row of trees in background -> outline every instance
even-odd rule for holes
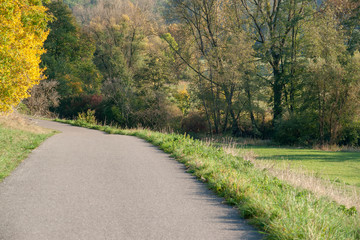
[[[186,1],[174,0],[170,2],[169,14],[174,22],[180,21],[181,27],[175,35],[187,36],[177,41],[183,48],[177,52],[180,57],[190,52],[190,57],[184,61],[195,71],[194,81],[199,93],[198,97],[203,100],[203,104],[209,123],[209,127],[213,126],[215,132],[225,132],[230,118],[233,134],[246,131],[251,135],[266,135],[268,130],[282,143],[338,143],[345,140],[349,142],[342,133],[350,130],[358,137],[358,130],[348,128],[354,128],[353,122],[357,121],[359,92],[358,88],[360,73],[359,56],[359,3],[348,1],[328,1],[319,7],[314,1],[304,0],[273,1],[265,0],[200,1],[190,0]],[[271,125],[265,125],[271,121]]]
[[[61,100],[59,106],[55,106],[51,109],[63,117],[71,118],[90,108],[95,110],[98,120],[108,123],[113,123],[125,127],[135,127],[139,125],[159,129],[167,127],[173,116],[178,116],[177,123],[181,120],[181,112],[171,103],[170,94],[175,85],[175,78],[171,68],[173,57],[167,43],[158,36],[155,25],[148,20],[152,11],[146,12],[129,2],[117,1],[110,2],[100,1],[95,5],[87,8],[80,8],[76,10],[81,23],[79,26],[67,5],[60,1],[54,1],[47,5],[49,11],[57,19],[49,24],[52,30],[45,44],[47,51],[43,56],[42,64],[47,68],[46,73],[49,82],[54,80],[58,82],[57,91]]]
[[[71,8],[60,0],[46,4],[55,20],[49,24],[51,32],[44,46],[48,52],[42,56],[42,66],[47,68],[45,74],[51,84],[32,90],[55,98],[55,93],[44,89],[55,87],[59,101],[52,101],[54,106],[43,107],[64,117],[72,118],[89,109],[95,110],[98,121],[117,124],[124,128],[140,126],[156,129],[170,128],[179,131],[271,138],[286,144],[310,144],[321,143],[360,145],[359,109],[360,57],[360,3],[352,0],[328,0],[322,3],[306,0],[170,0],[165,2],[152,0],[126,1],[117,0],[77,1],[67,1]]]

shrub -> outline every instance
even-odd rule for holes
[[[23,101],[29,110],[31,114],[36,115],[46,116],[50,116],[54,115],[50,112],[50,108],[59,106],[59,100],[60,96],[56,90],[58,83],[57,81],[43,81],[38,85],[34,86],[31,90],[31,97],[28,98]]]
[[[61,99],[60,104],[57,108],[54,109],[56,113],[58,113],[60,117],[65,118],[70,118],[72,119],[77,117],[79,113],[85,112],[89,109],[93,109],[98,110],[98,109],[100,105],[104,98],[100,95],[82,95],[80,96],[73,96]]]
[[[356,146],[360,146],[360,122],[352,122],[354,123],[349,123],[343,127],[343,128],[340,134],[338,143],[339,145]]]
[[[317,128],[316,121],[314,121],[312,116],[297,115],[299,116],[292,116],[288,119],[284,119],[276,123],[274,140],[280,144],[289,145],[293,145],[297,144],[304,145],[312,145],[318,138],[317,134],[318,132]]]
[[[31,113],[28,107],[22,102],[16,107],[16,111],[21,114],[28,115],[32,114]]]
[[[106,122],[115,123],[124,128],[127,126],[127,121],[126,116],[124,116],[118,107],[114,105],[110,105],[108,106],[105,104],[104,106],[102,103],[101,108],[101,117],[102,121],[106,123]]]
[[[156,104],[150,104],[145,108],[139,109],[134,113],[136,121],[142,126],[148,128],[156,130],[174,130],[176,131],[180,129],[179,125],[182,115],[182,113],[179,108],[172,104],[164,98],[162,101],[156,101]]]
[[[76,120],[81,123],[96,124],[97,124],[97,121],[95,115],[95,110],[88,109],[86,113],[85,112],[79,113],[77,118]]]
[[[183,118],[181,122],[181,126],[182,130],[188,133],[202,133],[207,131],[207,127],[205,118],[198,112],[190,112],[187,116]]]

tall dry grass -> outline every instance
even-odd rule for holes
[[[42,134],[48,134],[52,132],[52,130],[47,129],[37,126],[32,119],[27,116],[25,116],[15,111],[11,113],[0,113],[0,125],[1,125],[8,128],[16,129],[26,131],[33,133]]]
[[[269,140],[265,140],[256,138],[235,138],[228,136],[222,137],[224,136],[219,135],[219,136],[208,137],[202,138],[203,143],[204,142],[215,143],[219,143],[223,145],[240,146],[254,146],[259,145],[264,146],[271,145],[273,141]]]

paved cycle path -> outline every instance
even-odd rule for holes
[[[223,199],[216,196],[202,183],[186,172],[185,167],[161,151],[142,140],[134,137],[106,134],[102,132],[48,121],[35,120],[41,126],[62,131],[46,141],[38,148],[8,177],[0,185],[0,240],[7,240],[84,240],[157,239],[247,239],[261,239],[262,235],[258,233],[243,220],[239,218],[237,211],[229,206],[222,204]]]

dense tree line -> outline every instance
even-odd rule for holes
[[[127,1],[116,0],[76,1],[67,0],[48,3],[49,12],[56,18],[50,25],[51,31],[45,46],[47,52],[42,58],[42,64],[47,67],[46,74],[49,80],[57,82],[56,90],[60,98],[60,105],[50,109],[63,117],[73,118],[89,109],[95,110],[98,121],[117,124],[123,127],[135,127],[140,126],[158,129],[170,128],[176,131],[199,132],[214,134],[227,134],[275,139],[286,144],[311,144],[322,143],[360,145],[359,104],[360,63],[360,5],[358,1],[348,0],[330,0],[322,2],[310,0],[180,0],[159,1],[149,0]]]

